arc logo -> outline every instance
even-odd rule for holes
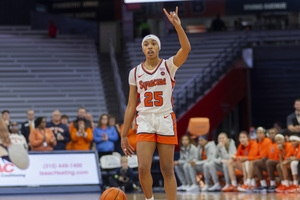
[[[15,166],[11,163],[6,163],[8,164],[0,164],[0,173],[10,173],[14,171],[15,170]]]

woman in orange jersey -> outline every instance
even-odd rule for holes
[[[240,143],[238,147],[237,152],[236,154],[231,156],[231,161],[228,162],[228,169],[230,176],[231,180],[231,184],[228,188],[222,189],[223,192],[231,192],[238,191],[237,188],[237,180],[235,172],[235,168],[241,171],[243,171],[243,166],[245,161],[247,161],[249,156],[250,157],[257,156],[258,154],[258,145],[256,141],[250,140],[249,135],[246,131],[242,131],[239,135],[239,141]],[[246,177],[244,177],[244,183],[246,183]]]
[[[256,187],[256,182],[254,178],[253,177],[254,172],[253,169],[253,165],[264,165],[267,159],[268,152],[272,145],[272,141],[270,138],[266,137],[266,132],[264,128],[263,127],[259,127],[256,129],[256,133],[258,142],[258,155],[254,156],[249,156],[247,162],[246,160],[243,166],[243,173],[244,177],[247,177],[247,183],[242,186],[238,187],[238,191],[245,192]],[[267,190],[267,185],[264,179],[261,182],[261,187],[257,188],[259,190]]]
[[[172,100],[172,93],[175,82],[175,74],[177,70],[186,60],[191,49],[189,41],[181,25],[180,19],[178,16],[178,6],[175,12],[168,13],[164,8],[165,14],[174,27],[177,33],[181,47],[174,56],[166,60],[159,58],[159,52],[161,45],[159,38],[154,35],[149,35],[145,36],[141,43],[143,52],[146,58],[146,60],[131,70],[129,74],[129,81],[130,87],[128,105],[125,114],[124,125],[121,138],[121,146],[125,155],[129,156],[133,154],[134,149],[129,143],[127,135],[131,125],[134,115],[138,112],[136,120],[137,126],[136,149],[138,160],[139,178],[146,200],[154,200],[152,189],[153,180],[151,173],[152,158],[156,147],[159,153],[161,170],[164,180],[164,184],[167,200],[175,200],[177,195],[177,185],[174,170],[174,151],[175,147],[178,143],[176,123],[175,115],[173,111]]]
[[[280,160],[283,160],[286,155],[286,154],[291,146],[291,143],[287,142],[285,142],[285,137],[281,134],[276,134],[275,139],[276,143],[271,145],[271,149],[270,147],[268,153],[267,158],[268,159],[263,161],[265,162],[258,162],[254,163],[254,170],[259,178],[259,179],[261,183],[263,182],[260,187],[256,189],[257,192],[266,191],[271,192],[275,192],[276,188],[275,175],[275,171],[277,171],[279,176],[282,181],[283,179],[283,175],[281,170],[277,170],[280,166]],[[270,187],[266,189],[266,186],[263,186],[265,182],[264,176],[263,175],[263,171],[267,171],[270,181]]]
[[[292,145],[289,149],[286,155],[285,159],[281,164],[281,169],[284,177],[283,184],[282,186],[276,189],[276,192],[288,192],[292,193],[297,192],[298,188],[298,170],[297,172],[298,159],[300,159],[299,153],[300,147],[300,138],[297,136],[290,136],[290,140]],[[289,176],[291,172],[293,176],[293,183],[291,186],[289,183]]]

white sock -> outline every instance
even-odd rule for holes
[[[246,183],[249,187],[251,184],[251,179],[247,179]]]
[[[154,197],[153,196],[149,199],[146,198],[146,200],[154,200]]]
[[[295,180],[293,181],[293,185],[294,185],[298,187],[298,182],[299,181]]]
[[[276,181],[275,180],[271,180],[270,183],[271,186],[276,186]]]
[[[260,182],[261,186],[266,187],[267,187],[267,184],[265,180],[260,180]]]
[[[254,178],[252,178],[251,181],[251,186],[256,186],[256,182]]]
[[[283,183],[283,185],[287,186],[288,188],[289,186],[289,181],[288,180],[284,180]]]
[[[232,182],[232,185],[236,187],[237,185],[237,181],[235,180],[230,181]]]

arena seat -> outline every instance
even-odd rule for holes
[[[1,64],[0,71],[0,89],[1,95],[0,108],[7,109],[11,112],[11,117],[12,121],[21,122],[25,121],[27,109],[31,108],[36,111],[36,116],[44,116],[50,118],[52,111],[56,109],[60,110],[62,114],[67,114],[72,121],[77,115],[77,108],[84,107],[95,117],[107,112],[103,86],[100,74],[96,47],[93,41],[85,36],[71,35],[58,35],[56,39],[48,38],[47,30],[32,30],[27,26],[0,26],[0,60]]]

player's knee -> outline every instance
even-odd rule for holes
[[[174,172],[171,165],[169,164],[164,164],[160,166],[162,174],[165,176],[173,176],[174,174]]]
[[[145,176],[149,174],[151,174],[151,169],[149,167],[142,165],[138,167],[139,175],[141,176]]]
[[[281,170],[281,164],[277,164],[276,167],[277,172],[278,171]]]

